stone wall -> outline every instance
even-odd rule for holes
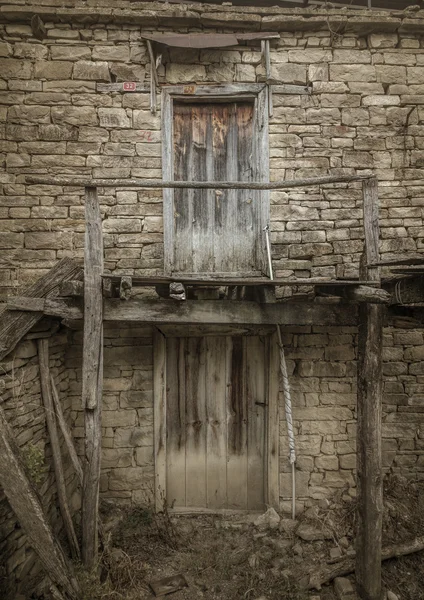
[[[40,335],[48,335],[49,324],[42,323],[26,336],[13,352],[0,362],[0,402],[22,452],[22,457],[30,475],[40,494],[45,512],[50,523],[66,547],[66,542],[62,533],[62,523],[57,503],[55,483],[50,445],[48,439],[44,409],[41,398],[36,337]],[[18,593],[32,593],[45,575],[35,554],[29,546],[26,538],[0,487],[0,597],[5,600],[14,600]],[[64,362],[64,353],[68,338],[66,332],[53,335],[50,339],[50,368],[59,393],[66,418],[70,419],[70,400],[68,396],[69,381]],[[79,506],[79,496],[76,485],[75,475],[69,461],[65,448],[62,454],[66,484],[72,512],[76,511]]]
[[[103,433],[101,495],[115,503],[135,502],[144,505],[151,500],[151,493],[154,489],[153,418],[153,362],[152,331],[151,327],[118,327],[106,326],[104,333],[104,386],[102,419]],[[73,432],[79,453],[83,456],[84,448],[84,417],[81,405],[81,378],[82,332],[74,332],[72,345],[68,348],[66,359],[70,383],[68,400],[72,407]]]
[[[3,195],[0,211],[0,285],[7,291],[53,265],[65,255],[83,255],[83,189],[22,184],[24,173],[83,175],[108,178],[113,177],[161,178],[161,114],[150,115],[148,93],[96,93],[96,83],[127,80],[146,82],[150,78],[147,52],[138,25],[87,25],[46,22],[47,38],[41,42],[34,38],[27,24],[0,25],[0,76],[0,156],[5,169],[0,179]],[[274,115],[270,122],[271,179],[279,179],[328,174],[376,173],[381,201],[381,254],[386,258],[421,250],[423,245],[424,53],[424,37],[414,34],[383,33],[335,35],[326,28],[315,31],[280,31],[281,39],[272,43],[271,60],[273,82],[312,84],[312,95],[274,95]],[[275,264],[278,276],[355,276],[362,247],[362,217],[360,184],[272,193],[271,226]],[[129,274],[150,274],[163,271],[163,233],[161,191],[99,191],[104,219],[106,268]],[[164,49],[159,74],[160,83],[261,82],[265,76],[258,45],[219,50]]]

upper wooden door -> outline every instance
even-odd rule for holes
[[[207,336],[205,337],[167,338],[166,344],[166,496],[168,504],[177,509],[212,509],[263,510],[267,501],[267,463],[268,378],[270,343],[270,336]]]
[[[264,270],[264,238],[263,229],[267,222],[267,193],[249,190],[215,190],[175,189],[173,193],[172,240],[170,271],[191,274],[213,273],[217,275],[260,275]],[[258,101],[239,102],[194,103],[173,103],[173,129],[172,148],[173,176],[175,180],[196,181],[262,181],[267,179],[267,159],[264,155],[263,136],[260,130],[265,125],[258,118]]]

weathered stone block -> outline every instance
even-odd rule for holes
[[[134,490],[141,489],[144,484],[143,476],[144,472],[144,469],[140,467],[129,467],[125,468],[118,468],[111,471],[109,478],[109,489],[114,491],[127,490]]]
[[[97,125],[97,115],[95,109],[92,107],[52,107],[52,119],[53,123],[66,124],[75,126],[92,125]]]
[[[133,426],[136,424],[137,418],[137,414],[135,410],[129,409],[118,411],[115,410],[104,411],[102,415],[102,427],[108,427],[117,428]]]
[[[130,467],[132,463],[132,451],[128,449],[115,449],[103,448],[102,451],[101,465],[102,469],[119,468],[126,467]]]
[[[307,70],[305,65],[288,63],[281,63],[277,64],[271,64],[271,82],[278,83],[306,84],[306,76]]]
[[[72,247],[72,233],[68,232],[35,232],[25,232],[25,247],[33,249],[68,249]]]
[[[368,36],[368,43],[371,48],[383,49],[386,48],[393,48],[397,46],[398,42],[398,33],[391,33],[385,32],[387,33],[374,33]]]
[[[108,46],[102,45],[95,45],[92,52],[92,57],[95,62],[96,60],[103,61],[116,61],[129,62],[129,46],[125,45],[113,45]]]
[[[116,81],[132,81],[143,82],[145,78],[145,67],[141,65],[135,64],[130,65],[121,63],[109,63],[110,72],[116,79]]]
[[[144,447],[140,447],[136,449],[136,464],[143,467],[148,466],[152,466],[154,462],[153,447],[149,446]]]
[[[307,63],[305,64],[315,63],[332,62],[332,54],[333,54],[331,50],[309,49],[300,49],[298,50],[288,50],[288,58],[289,62],[294,63]]]
[[[28,61],[18,59],[6,58],[2,58],[0,61],[0,69],[1,77],[7,79],[11,78],[20,79],[30,79],[32,74],[32,63]]]
[[[7,112],[8,123],[18,123],[20,126],[37,123],[50,123],[50,107],[38,106],[27,106],[21,105],[19,106],[11,106]]]
[[[107,62],[78,61],[74,64],[73,71],[73,78],[75,79],[99,81],[103,81],[107,82],[110,81],[110,76],[108,64]]]
[[[170,83],[192,83],[204,81],[206,80],[206,69],[204,65],[199,64],[193,65],[173,63],[166,64],[166,80]]]
[[[376,81],[376,74],[375,67],[370,65],[364,65],[348,64],[344,65],[330,64],[330,79],[336,81],[344,81],[348,82],[355,81],[373,82]]]
[[[55,45],[51,45],[51,56],[53,60],[58,60],[77,61],[91,58],[91,51],[89,47],[80,45],[65,46]]]
[[[320,469],[337,471],[339,468],[339,460],[337,456],[326,455],[324,456],[320,456],[315,458],[315,466]]]
[[[73,66],[73,62],[57,61],[36,61],[34,69],[34,78],[53,80],[70,79],[72,71]]]
[[[98,111],[100,126],[107,128],[129,128],[131,125],[131,121],[127,114],[126,110],[122,108],[99,108]]]
[[[363,50],[341,49],[335,48],[333,54],[333,63],[354,64],[367,64],[371,63],[371,54],[369,50]]]
[[[309,483],[310,473],[305,471],[296,471],[296,490],[298,497],[308,497],[308,487]],[[289,497],[291,494],[291,488],[292,484],[291,479],[292,476],[290,471],[290,473],[280,473],[280,495],[284,497]]]

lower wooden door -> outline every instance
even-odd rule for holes
[[[168,505],[181,510],[195,509],[216,510],[224,509],[247,510],[262,510],[267,502],[267,470],[268,458],[267,435],[269,384],[270,336],[207,336],[203,337],[167,338],[166,343],[166,497]]]

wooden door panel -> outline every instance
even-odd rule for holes
[[[226,447],[227,431],[226,398],[227,381],[226,376],[226,355],[227,341],[226,337],[212,338],[205,337],[206,347],[206,402],[207,424],[206,444],[207,448],[207,483],[207,508],[220,509],[227,507],[227,491],[226,487],[227,473],[227,451]]]
[[[222,273],[229,272],[254,272],[260,270],[262,229],[261,214],[258,207],[258,194],[249,190],[174,190],[174,271],[195,273],[208,272]],[[174,180],[211,181],[252,181],[256,173],[257,145],[254,140],[254,103],[233,103],[201,104],[174,104]]]
[[[194,508],[256,510],[264,508],[265,496],[265,431],[267,364],[269,339],[257,336],[210,336],[167,339],[167,499],[177,507],[190,507]]]

